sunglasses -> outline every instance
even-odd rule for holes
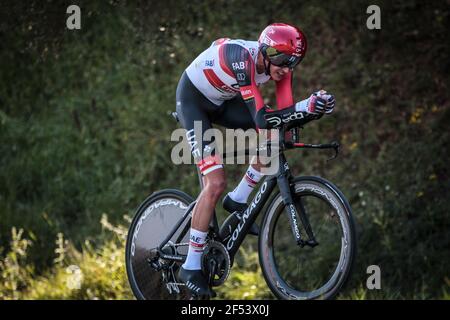
[[[275,65],[275,66],[283,68],[286,67],[292,70],[300,63],[303,58],[303,57],[299,56],[291,55],[280,52],[276,49],[274,47],[266,46],[265,47],[265,53],[271,64]]]
[[[277,54],[269,57],[270,62],[274,65],[281,68],[288,67],[289,69],[293,69],[294,68],[299,64],[302,59],[302,57],[298,56],[288,55],[283,53],[279,53]]]

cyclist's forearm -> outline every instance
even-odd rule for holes
[[[259,128],[265,129],[276,128],[280,127],[284,124],[290,123],[294,121],[296,125],[300,126],[305,124],[311,121],[320,118],[316,115],[309,114],[305,112],[295,110],[295,105],[279,110],[272,110],[267,107],[261,109],[255,113],[254,121]]]

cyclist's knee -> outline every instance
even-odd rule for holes
[[[226,182],[225,178],[223,178],[219,180],[215,180],[211,185],[211,187],[215,190],[219,197],[225,190],[226,188]]]
[[[205,185],[205,190],[206,194],[216,200],[220,197],[225,190],[226,188],[226,180],[224,175],[221,176],[219,175],[211,179],[207,179]]]

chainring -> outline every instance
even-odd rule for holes
[[[228,252],[224,245],[221,242],[210,240],[206,246],[202,255],[202,268],[205,274],[209,277],[210,285],[213,286],[220,286],[225,282],[229,275],[231,267],[231,260]],[[211,270],[211,265],[215,265],[215,270]]]

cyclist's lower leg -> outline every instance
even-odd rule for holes
[[[244,176],[240,182],[237,186],[233,191],[228,193],[223,202],[223,207],[231,213],[236,211],[241,212],[245,211],[247,207],[248,198],[263,176],[262,170],[265,166],[260,160],[260,158],[256,156],[252,158],[251,163],[248,168]],[[250,231],[249,229],[250,234],[257,235],[259,232],[259,228],[256,223],[252,225]]]
[[[204,176],[204,188],[198,197],[196,205],[193,210],[192,220],[190,234],[190,241],[188,254],[185,262],[180,269],[179,279],[184,282],[189,289],[194,293],[200,296],[207,295],[211,296],[215,293],[209,287],[208,282],[202,272],[201,259],[205,243],[209,225],[217,202],[225,188],[225,176],[223,168],[221,168],[208,173]]]
[[[234,201],[240,203],[246,204],[249,196],[262,177],[261,169],[261,165],[259,163],[255,163],[248,166],[246,173],[240,182],[232,192],[228,193],[228,196]]]

